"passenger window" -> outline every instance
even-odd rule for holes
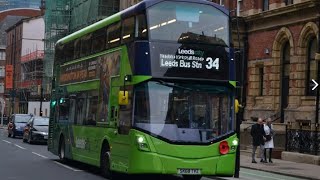
[[[76,98],[75,99],[72,103],[73,107],[74,105],[74,110],[73,110],[75,113],[74,118],[74,122],[79,125],[84,125],[95,126],[97,121],[98,109],[98,91],[91,91],[89,92],[84,92],[78,93]],[[72,110],[72,105],[71,108]]]
[[[81,57],[87,56],[87,55],[91,54],[91,48],[92,38],[92,34],[89,34],[81,38]]]
[[[102,29],[100,29],[93,33],[92,48],[92,52],[95,53],[102,51],[105,49],[106,33],[106,29],[104,28]]]
[[[63,46],[65,45],[57,45],[55,49],[55,63],[59,62],[58,63],[58,65],[60,61],[60,63],[65,60],[62,59],[64,59],[63,50]]]
[[[147,39],[148,35],[147,37],[147,27],[146,18],[144,14],[141,14],[137,16],[136,21],[137,26],[136,29],[136,37],[138,37],[140,39]]]
[[[87,96],[86,93],[82,92],[82,93],[77,94],[76,102],[75,119],[78,125],[83,125],[85,121],[86,112],[87,108],[86,109],[87,105],[86,100]]]
[[[97,121],[98,105],[98,92],[96,91],[94,92],[90,92],[88,97],[88,111],[86,120],[86,125],[88,125],[95,126]]]
[[[120,37],[121,33],[120,29],[121,25],[119,21],[118,23],[113,24],[108,27],[107,32],[107,37],[108,41],[107,43],[107,47],[110,48],[116,47],[120,45]]]
[[[75,116],[76,98],[75,100],[76,95],[74,94],[73,94],[69,96],[70,100],[70,104],[69,115],[69,122],[76,124],[77,124],[77,122]]]
[[[76,41],[75,39],[74,48],[75,46],[74,51],[74,59],[76,59],[80,57],[81,47],[81,41],[82,40],[78,39]]]
[[[74,54],[74,42],[71,42],[69,43],[65,46],[63,46],[67,49],[64,50],[65,54],[65,61],[62,62],[65,63],[65,62],[73,60]]]
[[[134,34],[135,30],[134,28],[135,24],[134,17],[130,17],[132,18],[125,19],[123,22],[122,35],[122,43],[127,43],[133,40],[134,38]]]
[[[67,98],[60,98],[59,103],[58,101],[59,115],[59,121],[68,121],[69,117],[69,104],[70,106],[69,99]]]

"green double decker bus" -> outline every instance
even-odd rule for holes
[[[221,6],[208,1],[188,0],[147,0],[60,39],[56,44],[53,77],[48,149],[62,160],[68,159],[83,162],[101,168],[102,175],[111,179],[116,173],[139,174],[155,174],[182,175],[186,179],[199,179],[205,175],[233,176],[235,169],[235,157],[238,141],[235,131],[235,113],[234,108],[235,84],[235,65],[231,40],[230,21],[229,12]]]

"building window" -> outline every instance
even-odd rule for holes
[[[6,59],[5,54],[6,56],[5,51],[0,51],[0,60],[5,60]]]
[[[307,70],[307,95],[310,96],[315,96],[317,92],[312,90],[313,86],[311,86],[312,79],[317,80],[317,69],[318,64],[316,60],[315,59],[315,55],[317,51],[317,40],[314,36],[310,41],[308,45],[308,50],[307,55],[308,59],[307,64],[308,65]]]
[[[264,81],[263,77],[264,75],[264,71],[263,67],[259,67],[259,96],[263,96],[263,91]]]
[[[0,66],[0,77],[4,77],[5,75],[5,66]]]
[[[283,50],[283,75],[285,76],[289,76],[290,74],[290,46],[289,42],[287,42],[284,47]]]
[[[265,11],[269,10],[269,0],[263,0],[263,6],[262,10]]]
[[[120,0],[99,0],[99,4],[98,13],[99,16],[110,16],[118,12],[119,12],[120,8]]]
[[[4,83],[0,83],[0,93],[4,93]]]
[[[294,3],[294,0],[285,0],[285,3],[286,5],[290,5]]]

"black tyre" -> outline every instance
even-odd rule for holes
[[[34,143],[32,142],[32,138],[31,135],[32,137],[31,133],[29,133],[27,142],[30,144]]]
[[[59,157],[62,162],[66,162],[65,151],[65,141],[63,137],[60,138],[59,147]]]
[[[11,135],[12,134],[8,133],[8,137],[11,137]]]
[[[24,134],[22,138],[24,143],[28,142],[27,141],[25,138]]]
[[[188,180],[200,180],[202,177],[203,176],[195,175],[183,175],[183,179]]]
[[[12,131],[12,138],[15,138],[15,133],[16,132]]]
[[[101,152],[100,160],[100,164],[101,172],[102,176],[109,179],[112,179],[111,171],[110,166],[110,152],[109,147],[105,146],[104,146]]]

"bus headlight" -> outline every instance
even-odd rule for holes
[[[237,146],[238,145],[238,141],[239,140],[235,139],[232,141],[232,145]]]
[[[137,145],[138,145],[138,149],[142,151],[150,151],[149,147],[146,141],[145,137],[144,137],[140,135],[138,135],[137,137],[136,135]]]

